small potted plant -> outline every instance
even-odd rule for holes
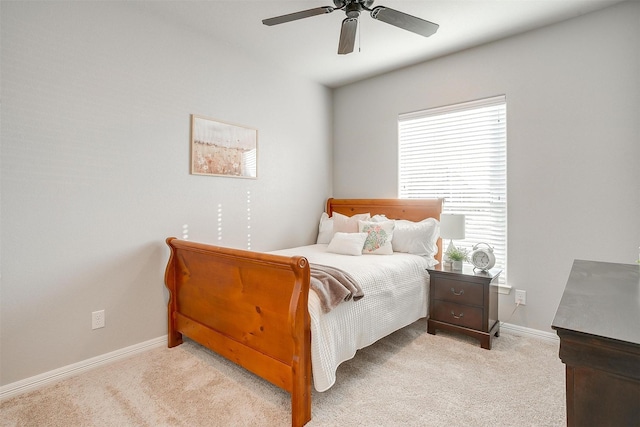
[[[463,266],[463,261],[468,261],[468,252],[465,248],[449,247],[445,253],[448,259],[452,261],[452,270],[458,270],[456,271],[462,270]]]

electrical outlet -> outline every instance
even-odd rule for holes
[[[515,303],[518,304],[518,303],[521,305],[526,305],[526,291],[524,290],[516,290],[515,293]]]
[[[92,312],[92,329],[96,329],[105,327],[105,310],[102,310],[98,311]]]

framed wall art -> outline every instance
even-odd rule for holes
[[[191,174],[200,175],[222,176],[257,179],[257,130],[237,125],[222,122],[197,115],[191,115]]]

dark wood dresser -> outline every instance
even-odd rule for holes
[[[499,336],[500,325],[498,319],[498,299],[497,280],[502,270],[496,269],[485,271],[475,270],[468,265],[461,271],[445,270],[440,266],[428,270],[430,276],[429,315],[427,322],[429,334],[435,334],[437,329],[441,329],[465,334],[479,340],[482,348],[491,349],[492,340],[493,336]]]
[[[640,426],[640,266],[636,265],[575,260],[552,326],[560,338],[559,356],[566,367],[567,426]]]

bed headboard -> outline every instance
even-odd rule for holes
[[[384,214],[390,219],[403,219],[413,221],[420,221],[427,218],[434,218],[440,221],[440,216],[442,209],[444,199],[342,199],[328,198],[327,203],[326,211],[330,216],[335,212],[350,216],[361,213],[370,213],[371,215]],[[442,260],[442,240],[438,239],[438,252],[436,259],[441,262]]]

